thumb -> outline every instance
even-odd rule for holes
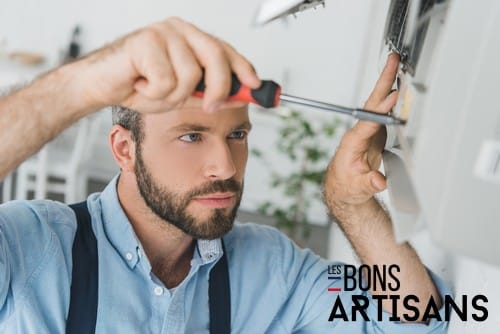
[[[352,183],[351,191],[350,195],[353,202],[357,202],[359,203],[364,202],[373,197],[377,193],[384,190],[386,187],[386,183],[385,178],[382,174],[377,171],[371,171],[361,175],[357,178],[355,183]]]
[[[359,185],[363,188],[359,190],[360,194],[363,193],[371,197],[375,194],[382,191],[386,189],[386,181],[384,176],[380,172],[376,171],[370,171],[362,176],[362,179]]]
[[[381,173],[377,171],[373,171],[369,173],[368,173],[367,177],[370,184],[370,187],[373,191],[373,193],[377,193],[382,191],[386,189],[387,185],[386,179],[384,175]]]

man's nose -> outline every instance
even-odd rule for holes
[[[225,180],[230,178],[234,176],[236,172],[236,168],[231,150],[227,142],[219,142],[213,144],[209,150],[207,160],[206,158],[205,172],[205,176],[211,180]]]

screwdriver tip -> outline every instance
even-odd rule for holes
[[[391,119],[393,119],[393,123],[391,124],[396,125],[405,125],[407,121],[406,120],[394,117]]]

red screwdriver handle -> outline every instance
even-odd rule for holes
[[[242,84],[241,83],[234,73],[232,75],[231,90],[228,99],[252,103],[267,108],[278,107],[281,91],[281,87],[276,82],[269,80],[261,80],[262,83],[260,87],[256,89],[252,89]],[[199,97],[203,97],[206,86],[205,85],[204,78],[198,83],[198,84],[193,95]]]

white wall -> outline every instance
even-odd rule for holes
[[[28,0],[19,1],[3,0],[0,9],[0,40],[6,37],[9,50],[24,49],[42,52],[54,60],[62,48],[66,47],[72,27],[76,24],[82,24],[84,49],[88,51],[105,43],[124,33],[154,21],[173,15],[180,16],[228,41],[254,62],[261,76],[279,80],[285,70],[289,71],[288,93],[298,93],[315,98],[328,98],[344,104],[351,104],[353,95],[353,88],[356,82],[365,26],[369,20],[367,8],[363,1],[333,1],[328,3],[325,9],[299,14],[298,19],[290,19],[288,25],[278,21],[261,28],[250,27],[259,0],[236,1],[222,0],[200,1],[195,0],[171,1],[151,0],[141,1],[127,0],[123,1],[113,0],[102,1],[50,0],[46,1]]]

